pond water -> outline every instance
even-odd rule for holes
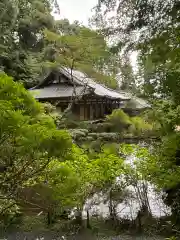
[[[0,237],[0,239],[15,240],[74,240],[161,240],[166,239],[158,236],[149,237],[145,236],[134,236],[122,235],[114,237],[115,236],[109,237],[98,237],[88,233],[77,235],[72,236],[68,238],[63,238],[61,234],[56,232],[48,232],[43,233],[42,232],[38,233],[31,233],[17,232],[9,234],[4,234],[4,237]],[[117,209],[118,215],[120,218],[131,219],[131,220],[136,218],[141,206],[138,195],[136,189],[132,186],[128,186],[127,189],[133,193],[133,198],[126,198],[122,203],[118,204]],[[162,198],[162,193],[156,192],[153,186],[146,181],[146,189],[149,206],[151,212],[153,216],[158,217],[166,216],[171,214],[171,210],[163,203]],[[93,199],[89,199],[84,207],[83,217],[86,218],[86,208],[88,208],[90,215],[94,215],[94,214],[99,216],[106,217],[109,215],[109,210],[108,203],[104,203],[104,196],[102,194],[94,195]],[[140,194],[144,191],[143,186],[144,188],[144,181],[138,181],[138,187],[140,190]],[[127,163],[133,165],[134,159],[133,155],[127,158]],[[122,180],[120,177],[117,182]]]
[[[132,220],[136,218],[139,211],[141,207],[142,202],[141,204],[140,198],[143,198],[144,190],[144,186],[146,187],[146,191],[147,201],[149,205],[149,209],[152,215],[157,218],[165,216],[171,215],[171,209],[165,205],[162,199],[163,194],[161,192],[157,192],[154,187],[154,186],[147,182],[143,181],[138,181],[136,188],[135,187],[130,185],[125,189],[130,192],[133,197],[129,198],[126,198],[122,203],[118,204],[117,209],[118,217]],[[84,208],[84,210],[89,209],[90,215],[98,215],[103,217],[107,217],[109,214],[109,210],[108,203],[104,203],[105,196],[101,194],[96,194],[93,198],[88,200]],[[130,166],[134,166],[134,160],[136,160],[134,156],[130,156],[126,159],[126,163],[132,165]],[[120,177],[122,178],[118,178],[117,181],[123,181],[123,176]],[[83,213],[84,219],[86,216],[86,211],[84,211]],[[137,188],[138,190],[140,192],[137,192]]]

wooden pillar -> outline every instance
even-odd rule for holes
[[[97,120],[100,116],[101,110],[100,106],[101,107],[99,103],[96,103],[96,118]]]
[[[112,111],[116,109],[116,105],[115,101],[112,101],[111,105],[112,103],[111,108],[112,112],[114,112]]]
[[[118,110],[119,108],[119,102],[117,100],[116,107]]]
[[[84,120],[84,105],[82,105],[84,104],[80,105],[80,120]]]
[[[105,114],[106,114],[107,116],[108,112],[107,100],[107,98],[104,103]]]
[[[97,114],[97,103],[94,103],[93,106],[93,118],[96,119],[97,117],[96,118]]]
[[[90,120],[93,120],[94,117],[93,112],[94,114],[93,105],[91,102],[90,105],[89,109],[90,113]]]
[[[116,109],[115,101],[113,101],[112,104],[112,111]]]
[[[57,106],[56,109],[56,110],[60,115],[62,113],[62,109],[61,106]]]
[[[102,101],[101,104],[101,118],[105,117],[104,116],[104,111],[105,113],[104,109],[104,105]]]
[[[96,110],[96,120],[98,118],[99,112],[99,104],[97,102],[95,106]]]
[[[106,106],[104,100],[103,102],[103,117],[107,116],[106,115]]]
[[[84,111],[84,120],[86,120],[86,107],[85,103],[83,103]]]
[[[88,117],[89,113],[88,115],[89,108],[88,104],[84,104],[84,120],[88,120]]]
[[[94,105],[94,119],[97,119],[98,113],[98,106],[97,101]]]
[[[111,101],[111,110],[113,113],[114,107],[114,101]]]

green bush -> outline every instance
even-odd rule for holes
[[[128,134],[129,133],[133,135],[131,136],[152,135],[153,135],[154,129],[153,125],[144,120],[144,118],[138,116],[134,117],[130,117],[120,109],[116,109],[118,110],[114,110],[112,114],[106,117],[106,122],[108,125],[108,131],[103,131],[105,132],[115,132],[124,133]]]
[[[47,228],[47,224],[46,221],[45,216],[41,215],[43,216],[24,216],[21,223],[19,227],[20,227],[20,229],[24,231],[29,232],[36,230],[38,230],[39,232],[39,230],[43,231]]]
[[[152,130],[153,130],[153,126],[144,120],[143,118],[139,117],[132,117],[131,119],[131,123],[132,123],[130,127],[129,128],[129,132],[136,136],[143,135],[151,134]]]
[[[89,130],[91,123],[90,121],[79,121],[79,125],[78,128],[85,129]]]
[[[130,117],[125,113],[124,112],[124,111],[120,109],[117,109],[113,111],[111,115],[109,115],[106,117],[109,122],[116,123],[116,122],[124,124],[131,124]]]
[[[92,132],[102,133],[105,132],[111,132],[112,126],[112,124],[108,122],[104,122],[102,123],[92,124],[92,125],[89,130]]]
[[[128,127],[132,124],[129,116],[120,109],[115,109],[117,110],[114,110],[112,114],[106,117],[107,121],[107,122],[111,124],[111,131],[114,132],[114,131],[117,132],[123,131],[127,129],[128,129]]]
[[[0,74],[0,137],[1,141],[0,148],[0,166],[2,170],[0,178],[0,192],[1,196],[0,207],[0,214],[2,218],[6,214],[6,223],[12,220],[15,214],[19,212],[18,207],[21,208],[22,203],[26,202],[26,200],[31,201],[30,197],[24,198],[23,193],[26,187],[33,185],[43,176],[44,172],[51,161],[56,158],[62,161],[68,157],[72,149],[72,140],[68,132],[64,130],[58,130],[52,118],[44,112],[44,106],[35,100],[28,91],[26,91],[22,85],[14,82],[12,78],[4,74]]]

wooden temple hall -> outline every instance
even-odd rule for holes
[[[33,94],[36,99],[41,102],[49,102],[56,105],[58,111],[63,112],[69,106],[73,98],[73,103],[72,112],[75,117],[80,120],[91,120],[103,118],[106,115],[112,113],[113,110],[121,107],[124,103],[130,99],[126,93],[121,93],[114,90],[108,88],[96,82],[83,73],[78,71],[74,70],[70,74],[70,69],[62,68],[57,71],[53,71],[49,72],[39,84],[30,90]]]

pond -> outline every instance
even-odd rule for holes
[[[125,190],[126,190],[131,193],[131,197],[126,197],[121,203],[117,205],[117,214],[119,218],[123,218],[131,220],[134,220],[137,216],[138,212],[142,206],[144,199],[148,205],[150,213],[151,213],[153,217],[158,218],[159,218],[171,215],[171,209],[165,205],[162,199],[164,193],[156,191],[155,187],[151,184],[148,182],[143,180],[141,181],[139,180],[136,185],[137,186],[128,185]],[[109,215],[109,211],[108,202],[105,203],[104,199],[108,198],[103,194],[95,194],[93,198],[88,200],[84,208],[85,209],[89,209],[90,216],[91,215],[98,215],[103,217],[107,217]],[[126,159],[126,163],[129,164],[134,167],[134,160],[136,160],[134,156],[130,156]],[[124,180],[122,175],[121,177],[117,179],[117,184],[119,181],[120,185]],[[86,212],[84,211],[82,216],[86,217]]]

